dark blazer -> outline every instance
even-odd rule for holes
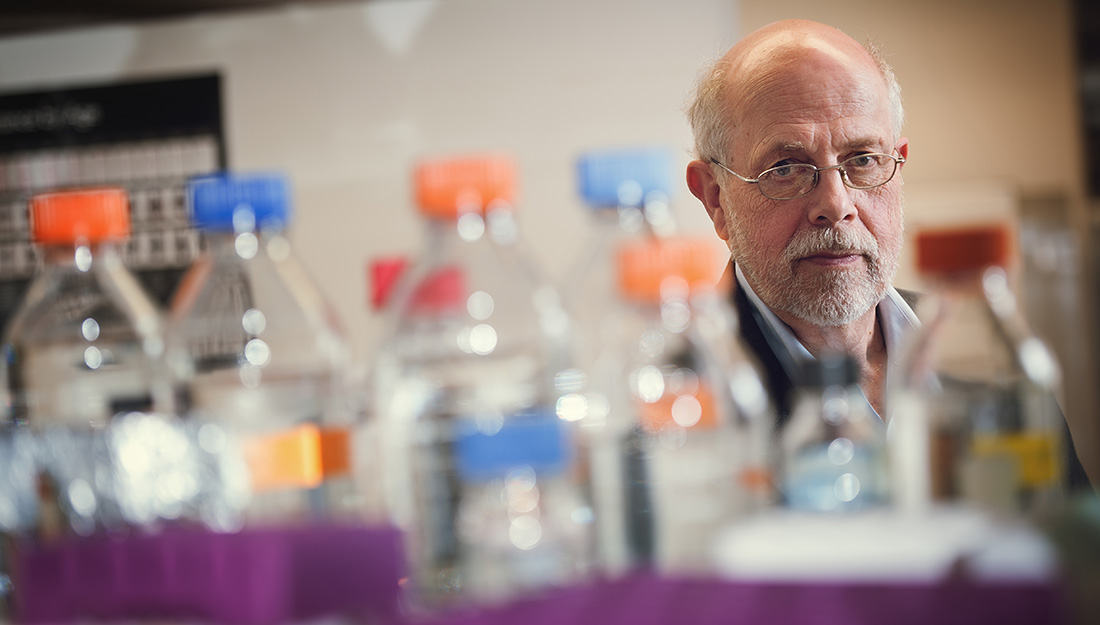
[[[729,287],[733,304],[739,318],[740,332],[745,343],[756,357],[764,375],[764,382],[777,413],[777,428],[783,428],[790,416],[795,389],[799,386],[799,367],[782,341],[744,291],[739,286],[734,274],[734,266],[731,262],[723,279]],[[1069,488],[1076,490],[1090,487],[1090,482],[1078,458],[1068,427],[1064,427],[1064,467]],[[899,294],[914,310],[919,299],[918,293],[898,289]]]

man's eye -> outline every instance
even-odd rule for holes
[[[857,168],[872,168],[879,164],[879,160],[877,156],[873,154],[866,154],[864,155],[858,155],[848,159],[845,164],[850,167]]]
[[[770,174],[778,178],[784,178],[793,176],[797,174],[800,168],[793,164],[779,164],[770,169]]]

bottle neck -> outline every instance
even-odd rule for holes
[[[512,209],[491,209],[484,213],[476,212],[467,212],[454,217],[429,217],[425,219],[429,235],[436,239],[450,239],[463,243],[471,243],[490,242],[497,245],[510,246],[518,239],[518,229]]]
[[[931,291],[961,296],[977,295],[982,296],[991,285],[1000,289],[1007,288],[1007,275],[1003,267],[996,266],[977,268],[971,270],[940,274],[933,274],[924,276],[924,281]]]
[[[94,263],[108,257],[115,258],[119,256],[119,243],[112,241],[99,241],[67,244],[56,244],[44,245],[40,248],[46,265],[62,267],[74,267],[81,272],[91,270]]]
[[[984,307],[991,309],[996,316],[1003,319],[1007,319],[1017,316],[1018,306],[1010,279],[1004,268],[997,266],[990,266],[983,269],[938,276],[928,282],[934,299],[939,298],[945,302],[956,301],[982,301]]]
[[[270,257],[275,260],[279,260],[289,255],[289,243],[281,231],[234,232],[230,231],[205,231],[203,235],[209,252],[216,257],[229,257],[247,261],[262,255]]]

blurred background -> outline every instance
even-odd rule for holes
[[[691,136],[683,112],[700,68],[750,30],[780,18],[816,19],[881,44],[903,87],[911,158],[904,171],[909,231],[926,224],[994,218],[1015,224],[1020,242],[1018,280],[1034,329],[1054,346],[1066,371],[1062,402],[1081,456],[1095,483],[1100,482],[1096,308],[1100,141],[1100,10],[1085,0],[931,0],[923,2],[716,0],[566,0],[517,2],[513,0],[100,0],[8,0],[0,9],[0,288],[10,284],[12,298],[30,269],[23,254],[26,197],[36,189],[77,182],[121,182],[135,189],[135,207],[151,215],[134,255],[152,271],[182,266],[193,251],[193,239],[165,243],[179,225],[160,213],[176,185],[163,178],[220,167],[286,172],[294,186],[297,214],[290,233],[298,254],[326,292],[361,356],[368,354],[378,329],[369,307],[368,262],[381,256],[417,253],[423,241],[411,197],[411,168],[420,157],[489,151],[513,154],[520,169],[521,231],[535,260],[554,278],[575,258],[588,220],[576,193],[575,158],[588,149],[656,145],[674,149],[680,169],[691,159]],[[688,231],[711,232],[705,213],[683,186],[672,204],[680,225]],[[171,80],[183,92],[153,97],[116,88]],[[906,255],[897,286],[921,288]],[[97,132],[114,115],[126,116],[123,130]],[[173,110],[204,114],[181,121]],[[136,108],[110,102],[131,95]]]

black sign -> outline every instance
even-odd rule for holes
[[[110,143],[199,135],[222,137],[220,89],[220,76],[212,75],[118,83],[102,86],[23,93],[0,96],[0,153]]]

